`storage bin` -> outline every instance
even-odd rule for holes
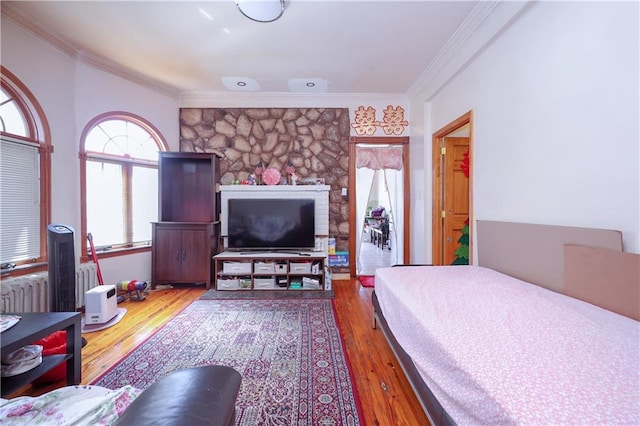
[[[272,262],[255,262],[254,265],[254,273],[274,273],[275,271],[275,264]]]
[[[254,289],[278,289],[281,287],[277,287],[275,283],[276,283],[275,278],[271,277],[269,278],[254,278]]]
[[[311,273],[311,263],[307,262],[301,263],[295,262],[291,262],[290,265],[290,273]]]
[[[302,287],[303,289],[312,290],[320,290],[321,288],[320,280],[313,278],[307,277],[303,277],[302,280]]]
[[[228,274],[251,274],[252,264],[249,262],[240,262],[225,261],[223,264],[223,273]]]
[[[217,281],[216,286],[217,290],[235,290],[239,289],[239,280],[237,279],[224,279],[218,278]]]
[[[285,263],[277,263],[279,264],[275,264],[275,273],[282,274],[286,274],[287,272],[287,264]]]

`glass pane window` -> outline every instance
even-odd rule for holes
[[[87,136],[85,143],[86,150],[98,153],[103,153],[118,156],[127,156],[133,158],[153,161],[157,161],[158,146],[153,137],[148,131],[135,123],[124,120],[115,119],[102,122],[94,127]]]
[[[0,65],[0,249],[0,264],[10,272],[14,266],[27,266],[11,272],[12,275],[22,275],[32,272],[31,266],[41,266],[47,262],[46,229],[50,219],[51,203],[51,157],[52,147],[48,123],[36,98],[20,79],[4,67]]]
[[[128,117],[123,113],[118,113],[111,117],[103,117],[89,126],[84,143],[86,155],[86,211],[83,220],[86,224],[86,231],[91,234],[97,251],[147,245],[151,245],[151,223],[158,220],[158,152],[164,150],[164,145],[156,131],[140,117]]]
[[[28,137],[27,128],[24,116],[14,99],[4,90],[0,90],[0,131],[14,135]]]
[[[133,242],[151,241],[151,222],[157,221],[158,215],[158,173],[157,169],[145,167],[133,167],[132,189],[133,217]]]
[[[87,175],[86,179],[87,185],[87,232],[92,234],[95,247],[106,247],[121,244],[125,239],[125,222],[123,190],[124,189],[122,165],[93,161],[87,161]]]

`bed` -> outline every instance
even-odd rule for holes
[[[618,231],[502,222],[478,221],[478,266],[406,266],[377,269],[373,297],[374,325],[382,329],[432,424],[640,424],[640,255],[622,252],[622,236]]]

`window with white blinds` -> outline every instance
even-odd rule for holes
[[[50,218],[50,196],[51,188],[50,171],[52,146],[48,123],[42,108],[33,94],[19,79],[5,67],[0,64],[0,262],[3,272],[13,269],[11,264],[18,266],[39,265],[46,262],[46,228]],[[17,272],[18,275],[28,273],[30,268],[24,267]]]
[[[0,149],[0,180],[2,189],[0,193],[0,227],[2,234],[0,241],[0,263],[12,263],[37,259],[40,255],[40,199],[40,157],[37,145],[15,140],[7,136],[2,136]]]

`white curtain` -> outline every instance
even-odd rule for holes
[[[403,155],[403,148],[395,146],[385,147],[360,147],[358,146],[356,150],[356,168],[368,168],[374,170],[387,169],[402,170],[403,164],[402,153]]]
[[[356,180],[357,184],[356,197],[356,221],[357,225],[356,242],[356,271],[358,274],[361,270],[360,259],[360,254],[362,239],[364,232],[364,225],[367,205],[370,196],[374,178],[376,174],[376,171],[366,168],[360,168],[356,170]]]

